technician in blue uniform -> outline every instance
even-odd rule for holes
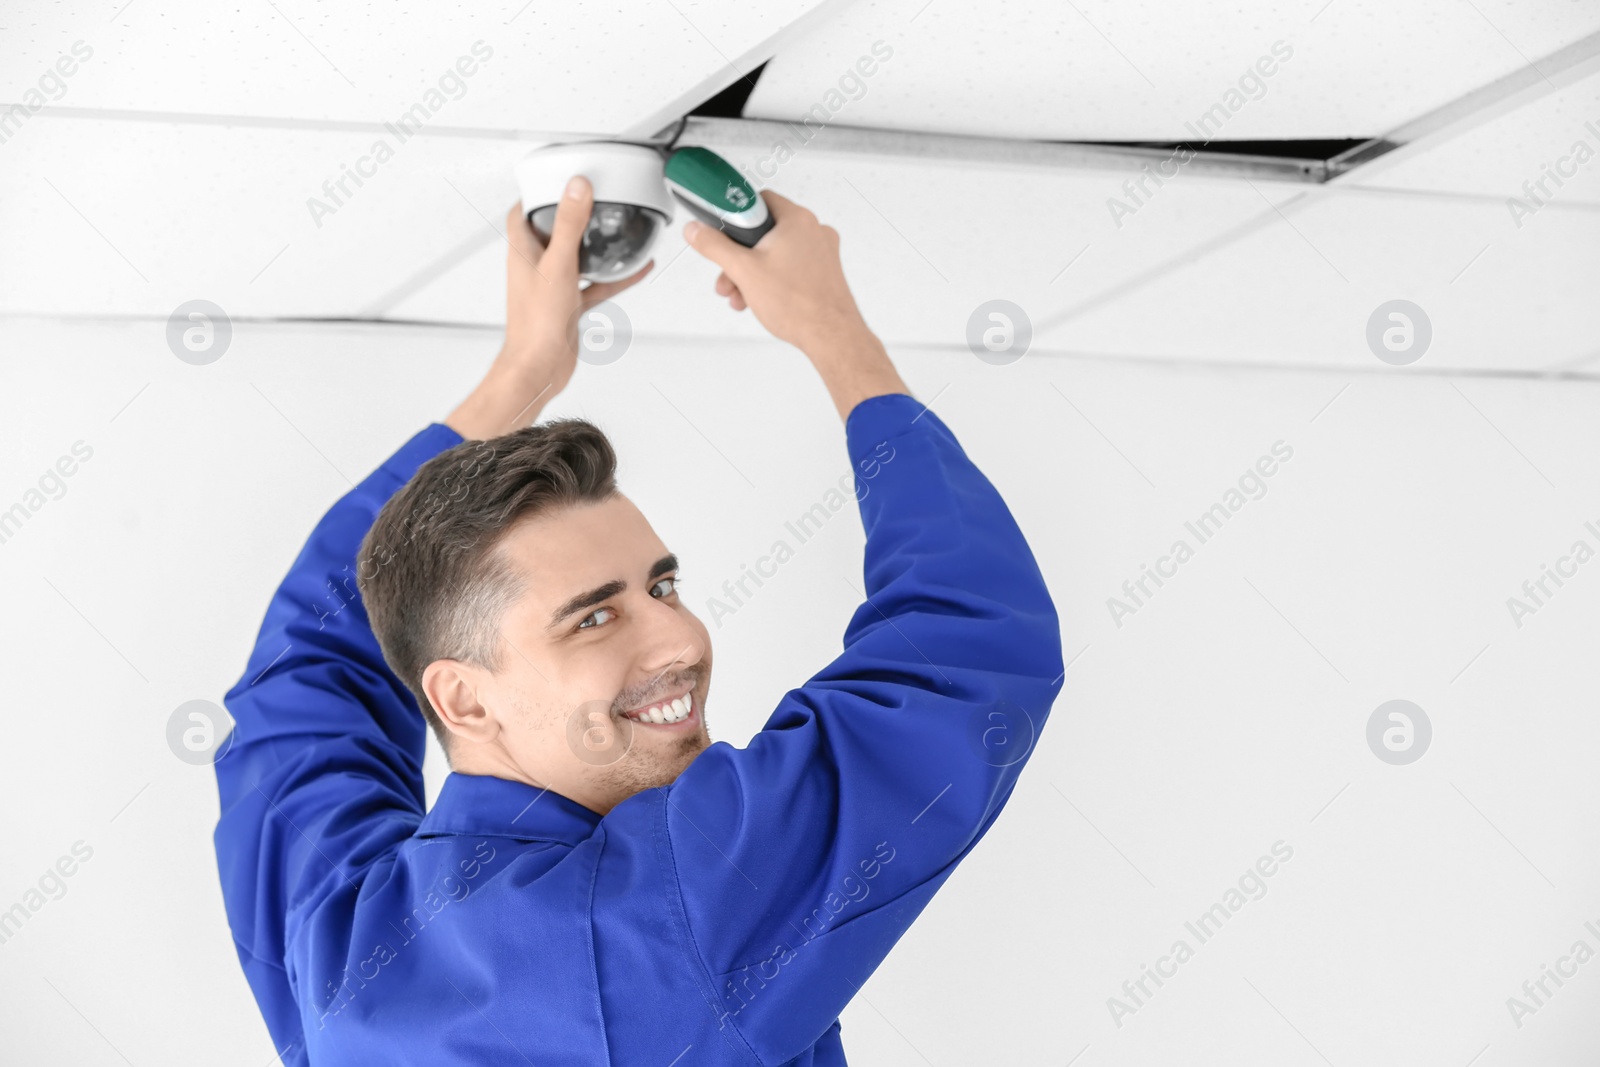
[[[244,970],[285,1065],[843,1065],[839,1014],[1002,810],[1059,691],[1063,670],[1058,618],[1037,564],[1004,502],[937,415],[913,398],[859,313],[840,269],[837,234],[800,206],[767,192],[778,226],[753,250],[691,222],[689,243],[724,270],[716,290],[810,359],[841,415],[865,534],[865,601],[849,620],[840,656],[787,694],[745,750],[710,741],[705,725],[712,652],[706,629],[677,593],[678,562],[611,480],[614,457],[601,431],[580,419],[531,424],[574,373],[576,312],[638,279],[579,290],[575,254],[593,192],[576,179],[546,249],[511,211],[507,341],[484,381],[444,422],[425,427],[324,515],[270,603],[246,671],[224,699],[237,725],[216,770],[222,810],[214,837],[229,922]],[[432,810],[424,811],[423,742],[431,725],[453,768]]]

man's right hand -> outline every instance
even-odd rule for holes
[[[840,235],[831,227],[820,224],[812,212],[769,190],[762,193],[776,225],[751,248],[746,248],[716,229],[694,221],[685,226],[684,236],[693,248],[723,269],[715,287],[736,311],[749,307],[772,336],[797,346],[807,357],[819,373],[841,418],[847,422],[850,412],[864,399],[889,393],[909,393],[882,344],[865,323],[846,282],[839,257]]]
[[[837,230],[821,224],[811,211],[769,190],[761,193],[777,224],[752,248],[744,248],[716,228],[692,221],[684,229],[685,240],[698,252],[723,269],[715,288],[737,312],[749,307],[771,335],[794,345],[811,357],[821,348],[853,339],[868,330],[845,280],[839,256],[840,239]]]

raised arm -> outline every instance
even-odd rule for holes
[[[708,253],[727,273],[718,290],[749,304],[768,326],[811,356],[846,420],[846,442],[865,531],[864,598],[845,631],[843,654],[785,697],[764,728],[744,751],[713,744],[666,790],[662,810],[685,950],[696,960],[701,995],[723,1025],[733,1027],[761,1063],[787,1063],[819,1038],[993,821],[1008,797],[1060,690],[1063,667],[1058,617],[1037,563],[1004,502],[940,419],[908,394],[850,304],[817,306],[791,318],[782,276],[749,253],[713,243]],[[816,227],[780,202],[778,233]],[[811,272],[837,271],[836,236],[818,234],[835,258],[812,263]],[[806,322],[834,325],[811,333]]]
[[[358,567],[382,565],[383,560],[357,560],[362,541],[384,503],[431,457],[466,440],[493,437],[531,423],[571,379],[576,361],[575,312],[636,283],[649,267],[622,281],[578,289],[577,245],[589,215],[593,191],[579,178],[560,208],[548,248],[540,249],[518,205],[508,215],[508,302],[505,344],[481,384],[446,419],[421,431],[324,514],[273,596],[244,673],[224,698],[236,724],[223,757],[215,763],[222,812],[214,836],[226,910],[243,968],[286,1064],[304,1062],[299,1010],[285,965],[286,941],[299,916],[321,907],[323,915],[349,915],[365,875],[409,838],[424,813],[423,762],[426,726],[414,696],[386,664],[357,589]],[[469,480],[473,451],[462,449],[463,482]]]
[[[224,755],[215,763],[221,812],[214,838],[227,915],[241,962],[279,1050],[300,1042],[300,1027],[284,968],[285,923],[297,905],[359,882],[367,869],[409,836],[423,812],[424,722],[412,696],[386,666],[356,592],[357,550],[379,507],[432,455],[462,440],[450,427],[435,423],[420,432],[324,514],[272,598],[244,672],[224,700],[236,724]]]
[[[713,745],[670,787],[665,815],[686,922],[719,1010],[767,1064],[783,1063],[818,1039],[992,822],[1007,799],[1059,692],[1063,667],[1057,615],[1032,555],[1004,503],[938,419],[907,395],[885,395],[862,401],[848,420],[848,448],[857,471],[877,469],[859,504],[867,535],[863,573],[866,597],[846,628],[844,653],[786,697],[746,750]]]

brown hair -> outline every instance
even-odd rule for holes
[[[456,659],[498,671],[502,644],[499,625],[505,611],[522,593],[522,581],[497,549],[505,534],[520,520],[561,507],[604,500],[615,493],[615,451],[603,431],[583,418],[549,420],[493,439],[464,441],[424,462],[409,482],[384,504],[363,541],[358,556],[357,585],[386,662],[414,695],[426,721],[448,752],[449,737],[422,687],[423,670],[436,659]]]

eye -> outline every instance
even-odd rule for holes
[[[579,623],[577,629],[594,628],[594,626],[589,625],[590,620],[594,619],[603,612],[608,612],[615,614],[613,610],[609,608],[602,607],[592,613]]]
[[[659,594],[658,598],[676,594],[678,585],[682,579],[675,576],[659,579],[652,587],[652,595],[656,595],[656,591],[666,584],[672,586],[665,592]],[[614,609],[602,607],[593,612],[578,624],[577,630],[596,628],[600,623],[591,622],[603,613],[615,614]]]

